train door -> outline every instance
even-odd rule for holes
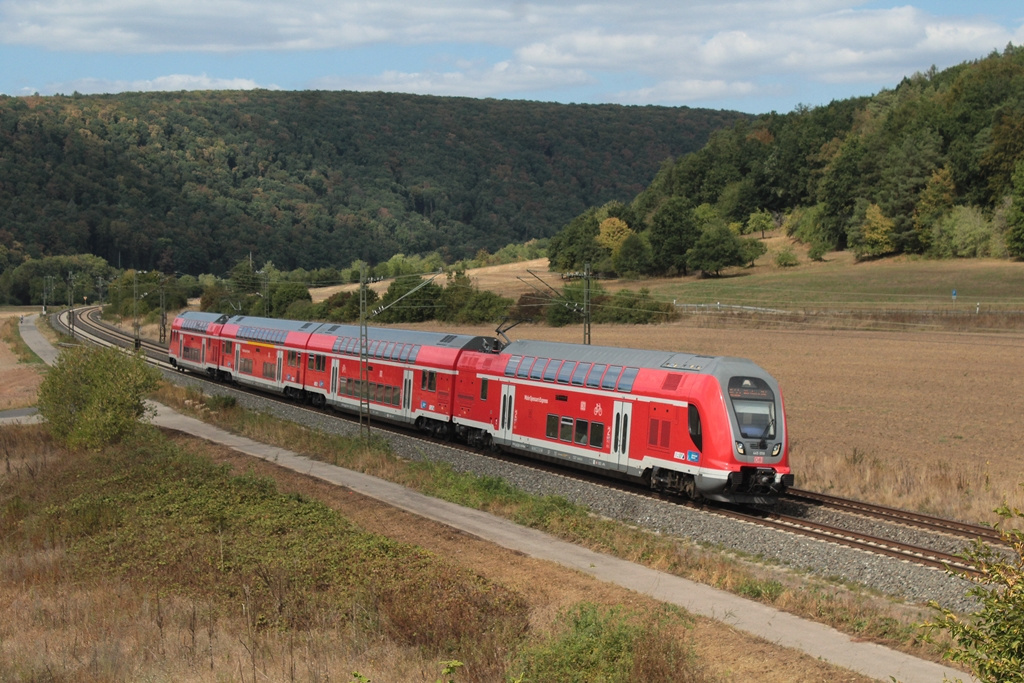
[[[183,359],[184,337],[186,335],[179,333],[178,338],[178,356],[179,360]]]
[[[238,374],[239,370],[240,356],[241,344],[236,341],[234,345],[235,351],[234,364],[232,369],[234,373]]]
[[[330,390],[329,394],[332,398],[338,395],[339,359],[335,358],[332,359],[331,372]]]
[[[276,383],[279,387],[283,386],[284,375],[283,374],[283,367],[284,351],[280,349],[277,350],[276,369]]]
[[[401,415],[406,421],[411,421],[412,417],[412,395],[414,372],[412,369],[405,369],[403,375],[403,380],[401,392]]]
[[[515,390],[515,385],[509,384],[504,384],[502,390],[500,417],[498,435],[498,441],[511,443],[513,439],[513,431],[515,412],[514,404]]]
[[[611,447],[613,460],[618,464],[620,470],[626,470],[629,451],[632,404],[624,401],[615,401],[612,429],[612,443]]]
[[[200,363],[205,366],[206,360],[206,354],[207,342],[206,338],[202,338],[201,343],[201,356]]]

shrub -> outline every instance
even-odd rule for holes
[[[147,366],[140,355],[131,355],[117,348],[71,347],[62,352],[40,386],[38,404],[40,414],[45,418],[54,439],[71,448],[83,448],[95,450],[128,437],[136,430],[141,418],[150,412],[144,401],[145,395],[154,390],[159,382],[159,371]]]
[[[977,613],[966,618],[933,602],[930,606],[939,613],[935,620],[924,624],[929,640],[938,629],[948,631],[955,644],[949,645],[944,654],[947,659],[966,664],[978,680],[996,683],[1024,682],[1024,531],[1008,528],[1007,522],[1024,517],[1021,510],[1004,507],[995,510],[1005,521],[997,526],[1003,541],[1012,549],[1009,555],[994,549],[979,540],[963,555],[980,573],[976,576],[963,576],[974,583],[967,593],[980,601],[981,607]]]
[[[798,258],[790,247],[786,246],[775,255],[775,264],[780,267],[793,267],[799,264]]]

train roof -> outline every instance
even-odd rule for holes
[[[502,350],[504,354],[577,361],[671,371],[682,371],[715,374],[727,364],[733,370],[738,366],[758,367],[748,359],[656,350],[648,350],[527,340],[519,340],[511,343]]]
[[[496,352],[500,345],[495,338],[462,334],[409,330],[395,328],[367,327],[367,336],[369,341],[395,342],[456,350],[466,350],[486,352]],[[316,334],[329,336],[331,340],[330,348],[324,349],[330,351],[338,351],[341,339],[358,339],[360,335],[360,327],[356,325],[326,323],[316,330]]]
[[[185,311],[176,316],[175,322],[180,321],[178,325],[180,329],[203,332],[207,331],[210,325],[220,325],[227,321],[229,316],[219,313],[196,311]]]
[[[309,335],[309,349],[325,352],[340,351],[339,342],[345,338],[360,338],[360,329],[358,325],[325,322],[300,321],[243,315],[237,315],[224,320],[224,324],[237,326],[239,338],[283,342],[288,333],[297,332]],[[392,328],[367,327],[368,341],[398,342],[458,350],[469,350],[489,352],[496,351],[499,346],[495,338],[461,334],[408,330]]]

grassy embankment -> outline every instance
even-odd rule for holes
[[[492,681],[526,675],[523,680],[569,680],[570,672],[612,680],[707,680],[691,651],[686,633],[692,622],[676,609],[653,615],[583,603],[565,613],[551,632],[532,629],[527,604],[518,593],[422,550],[362,531],[322,503],[298,494],[282,495],[271,480],[249,475],[236,476],[206,457],[201,443],[176,444],[152,429],[136,442],[97,453],[67,453],[52,443],[41,426],[0,429],[6,468],[0,503],[0,679],[74,681],[139,680],[428,680]],[[335,443],[341,449],[373,458],[361,448]]]

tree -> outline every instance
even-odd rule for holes
[[[1006,245],[1009,255],[1018,258],[1024,258],[1024,162],[1020,162],[1013,175],[1012,204],[1007,218],[1009,227],[1006,237]]]
[[[933,172],[921,194],[913,213],[913,226],[919,243],[926,252],[931,245],[933,229],[937,222],[952,209],[954,203],[955,189],[949,167],[944,167]]]
[[[308,289],[305,284],[294,282],[281,282],[273,285],[271,297],[271,305],[272,314],[276,317],[282,317],[292,304],[298,301],[304,301],[312,303],[312,298]]]
[[[747,223],[745,232],[748,234],[760,231],[762,240],[765,238],[765,232],[774,229],[775,223],[771,213],[764,210],[760,210],[750,214]]]
[[[630,236],[634,234],[625,221],[616,217],[609,217],[601,222],[599,226],[599,233],[596,239],[598,244],[608,250],[611,254],[613,261],[617,258],[618,254],[624,243]]]
[[[617,273],[622,276],[634,278],[649,272],[652,256],[651,247],[642,234],[631,233],[622,243],[614,259],[614,266]]]
[[[684,277],[687,273],[686,252],[694,246],[700,234],[693,212],[685,200],[677,196],[665,202],[652,216],[651,225],[647,232],[652,251],[652,268],[655,273],[672,276],[681,273]]]
[[[858,259],[880,256],[894,252],[896,248],[893,239],[895,225],[894,221],[883,214],[881,207],[876,204],[870,204],[866,210],[865,218],[853,247],[855,253]]]
[[[711,228],[704,232],[691,249],[687,253],[687,263],[691,269],[700,269],[705,276],[711,274],[718,276],[723,268],[736,265],[742,265],[744,261],[739,238],[728,226],[720,225]]]
[[[83,448],[93,450],[123,440],[135,432],[141,419],[152,412],[145,404],[144,397],[158,386],[160,376],[157,370],[146,365],[141,355],[131,355],[118,348],[70,347],[61,352],[55,364],[46,375],[39,389],[38,410],[45,419],[54,438],[72,449]]]
[[[933,602],[931,606],[939,615],[925,625],[927,637],[931,639],[937,631],[946,630],[956,643],[947,647],[944,656],[951,661],[966,664],[974,676],[980,680],[992,683],[1024,682],[1024,531],[1010,528],[1008,522],[1024,518],[1022,510],[1005,506],[995,510],[1004,520],[995,526],[1004,542],[1010,549],[1009,556],[987,545],[979,539],[962,556],[978,571],[978,575],[960,575],[974,584],[966,593],[979,600],[981,607],[978,612],[966,618]]]

